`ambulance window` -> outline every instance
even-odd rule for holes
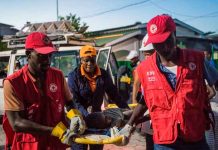
[[[0,57],[0,79],[2,79],[6,77],[7,77],[7,73],[8,69],[9,59],[11,57],[7,56],[2,56],[4,57]]]
[[[100,50],[99,56],[97,62],[98,66],[101,68],[106,69],[107,67],[107,60],[109,51],[107,50],[102,50],[101,52]]]
[[[118,66],[116,58],[114,54],[115,53],[111,53],[110,57],[109,58],[109,62],[111,66],[111,70],[113,75],[116,75],[118,71]]]
[[[51,66],[54,67],[58,68],[59,69],[63,72],[64,76],[67,77],[69,73],[77,67],[79,63],[78,52],[76,51],[71,51],[67,52],[58,52],[53,54],[51,62]]]
[[[26,55],[19,55],[21,56],[17,56],[15,57],[14,68],[14,72],[15,72],[20,69],[25,65],[27,64],[27,60]]]

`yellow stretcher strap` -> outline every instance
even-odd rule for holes
[[[70,119],[76,116],[81,116],[81,114],[79,110],[75,109],[71,109],[69,112],[68,111],[66,115],[68,119]]]
[[[108,107],[107,105],[106,109],[113,108],[117,108],[119,107],[115,104],[108,104]],[[135,108],[137,105],[137,103],[133,103],[135,104],[129,104],[127,105],[131,108]]]
[[[112,137],[114,138],[104,135],[83,135],[85,136],[78,137],[73,140],[75,142],[81,144],[112,144],[121,143],[124,137],[125,136],[120,136]]]

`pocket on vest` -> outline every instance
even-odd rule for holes
[[[148,90],[146,93],[146,100],[147,102],[150,106],[150,110],[151,112],[155,110],[158,111],[158,110],[162,111],[164,109],[171,109],[171,104],[168,100],[167,96],[164,90],[160,89],[151,89],[153,90]]]
[[[174,124],[172,120],[172,116],[163,115],[159,115],[159,116],[154,118],[152,124],[154,133],[153,137],[154,135],[154,140],[156,141],[163,142],[167,142],[167,141],[169,142],[174,140],[175,139],[174,134]]]
[[[23,150],[31,150],[31,149],[35,150],[39,149],[38,146],[38,140],[30,134],[23,134],[17,133],[15,137],[16,142],[14,141],[12,149]]]
[[[202,139],[204,135],[206,127],[206,124],[204,116],[204,112],[200,110],[190,110],[189,113],[184,114],[184,139],[188,141],[198,141]]]

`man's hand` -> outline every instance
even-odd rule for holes
[[[59,138],[62,143],[64,144],[71,145],[73,141],[73,137],[76,136],[75,132],[72,131],[66,128],[66,126],[61,122],[59,122],[53,129],[51,135]]]
[[[128,144],[131,133],[133,129],[133,127],[128,124],[126,124],[118,133],[117,135],[123,135],[124,136],[123,140],[121,144],[118,145],[120,146],[124,146]]]
[[[84,133],[86,129],[86,125],[84,120],[83,119],[82,115],[81,114],[78,110],[74,109],[72,109],[68,112],[67,113],[67,118],[70,119],[70,131],[71,131],[78,134],[82,134]]]
[[[132,131],[133,127],[131,125],[127,124],[118,132],[120,134],[118,135],[123,135],[127,137],[130,137],[130,135]]]

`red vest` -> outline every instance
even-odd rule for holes
[[[63,79],[64,79],[61,71],[57,70],[53,68],[48,69],[46,76],[46,82],[44,86],[43,85],[44,96],[40,95],[39,91],[37,89],[36,85],[30,78],[27,73],[28,71],[28,67],[26,64],[23,68],[7,78],[11,83],[15,90],[17,95],[24,105],[25,117],[27,119],[40,124],[53,127],[59,122],[64,119],[64,94],[63,88],[64,90]],[[57,150],[66,149],[65,145],[60,142],[58,138],[52,137],[51,135],[22,133],[15,133],[13,140],[13,144],[12,141],[7,141],[12,145],[12,150]],[[5,124],[3,124],[5,130],[10,128],[9,124],[5,120]],[[12,136],[9,131],[9,135],[5,132],[7,137]]]
[[[178,49],[179,55],[179,62],[177,70],[177,74],[176,78],[177,80],[175,92],[171,87],[166,78],[164,74],[161,72],[156,63],[157,59],[157,53],[155,53],[150,57],[139,65],[137,69],[138,73],[144,92],[144,98],[149,110],[151,117],[154,132],[153,137],[155,144],[168,144],[172,143],[176,140],[178,136],[185,140],[189,142],[193,142],[201,140],[204,136],[205,130],[208,124],[208,119],[206,116],[205,111],[208,103],[207,98],[205,82],[203,76],[203,69],[204,55],[198,52],[186,50],[182,50]]]

